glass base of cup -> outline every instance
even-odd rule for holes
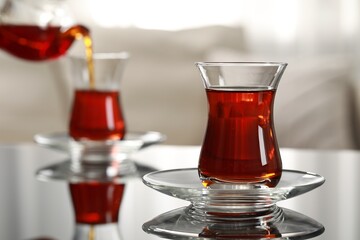
[[[268,224],[278,222],[283,220],[283,210],[275,204],[268,204],[270,205],[262,204],[256,205],[248,204],[250,205],[242,204],[237,205],[227,204],[210,204],[206,206],[200,205],[202,204],[193,203],[184,210],[187,216],[192,219],[203,222],[236,222],[244,226],[255,226],[260,225],[264,223]]]
[[[249,179],[251,178],[243,179],[232,179],[230,180],[226,179],[222,179],[206,176],[200,173],[199,172],[199,177],[204,187],[215,189],[258,189],[265,188],[274,187],[279,183],[281,176],[281,175],[277,176],[273,176],[271,177],[265,176],[257,178]]]
[[[142,143],[140,141],[134,142],[128,142],[125,145],[124,142],[113,140],[101,141],[85,140],[77,141],[71,139],[69,144],[71,151],[71,158],[74,162],[78,161],[84,163],[101,163],[114,161],[116,162],[120,162],[124,160],[128,157],[128,153],[132,151],[135,148],[140,149]]]

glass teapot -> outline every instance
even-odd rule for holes
[[[68,10],[64,0],[4,0],[0,10],[0,48],[14,56],[24,59],[34,61],[40,61],[52,59],[59,57],[65,54],[72,44],[75,39],[84,38],[85,45],[91,45],[91,41],[88,29],[84,26],[75,24]]]

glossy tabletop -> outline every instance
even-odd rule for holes
[[[67,182],[62,181],[41,182],[35,178],[35,174],[38,169],[67,160],[67,156],[63,152],[42,148],[33,143],[13,145],[0,145],[0,191],[0,239],[11,240],[33,239],[44,237],[61,240],[68,240],[72,238],[75,225]],[[327,178],[325,184],[303,195],[279,202],[278,205],[301,213],[323,224],[325,228],[325,233],[312,239],[340,240],[338,239],[356,240],[360,235],[360,228],[356,226],[360,219],[360,208],[358,204],[360,200],[360,177],[358,173],[360,166],[360,152],[348,150],[309,150],[281,149],[281,153],[284,169],[289,169],[317,173]],[[127,183],[125,194],[120,211],[119,227],[123,240],[146,239],[161,239],[143,232],[142,224],[165,212],[189,205],[189,202],[168,196],[149,188],[143,184],[141,178],[136,178]],[[157,145],[143,150],[133,155],[132,159],[145,171],[196,167],[200,148],[196,146],[179,146]]]

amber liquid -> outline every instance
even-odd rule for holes
[[[211,184],[216,181],[225,182],[248,183],[263,183],[269,186],[275,186],[278,182],[281,176],[282,168],[282,164],[276,140],[272,117],[272,110],[275,93],[273,90],[260,90],[237,91],[215,90],[207,89],[207,95],[209,106],[208,123],[199,161],[199,174],[205,186]]]
[[[73,183],[69,184],[73,205],[74,206],[76,222],[78,223],[95,225],[100,224],[113,223],[118,222],[119,210],[123,196],[124,192],[125,184],[118,184],[110,182],[95,182]]]
[[[69,130],[72,137],[77,140],[85,139],[92,140],[103,140],[110,139],[114,140],[123,139],[125,132],[125,125],[119,100],[119,91],[103,91],[93,90],[89,90],[76,90],[74,98]]]

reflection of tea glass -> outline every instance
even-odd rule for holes
[[[74,20],[71,15],[65,0],[56,1],[50,0],[4,0],[0,9],[0,48],[9,53],[20,58],[28,60],[36,61],[52,59],[64,55],[76,39],[80,37],[89,38],[89,33],[88,29],[83,26],[75,24]],[[90,43],[89,39],[86,41]]]
[[[44,181],[64,180],[68,182],[69,189],[71,197],[75,220],[75,231],[73,236],[73,240],[100,240],[104,239],[111,240],[121,240],[121,235],[119,225],[119,219],[122,200],[125,193],[125,186],[128,182],[138,177],[138,173],[132,164],[116,164],[113,162],[92,164],[84,163],[76,165],[69,161],[55,164],[38,170],[37,175],[38,179]]]
[[[206,91],[209,109],[207,127],[201,151],[198,168],[200,177],[204,185],[213,187],[226,186],[222,184],[213,183],[235,183],[243,187],[266,186],[273,187],[278,183],[282,172],[282,164],[273,124],[273,107],[275,94],[278,84],[287,64],[283,63],[215,62],[200,62],[196,64],[200,72]]]
[[[72,159],[97,163],[112,160],[116,160],[120,161],[122,156],[118,154],[118,147],[116,143],[124,138],[126,131],[125,122],[121,106],[120,91],[120,84],[125,64],[128,58],[128,54],[124,52],[119,53],[97,53],[93,55],[93,66],[89,66],[87,60],[81,57],[69,57],[72,70],[71,76],[75,84],[75,88],[69,125],[69,134],[72,139]],[[93,67],[94,73],[93,80],[89,74],[89,68]]]
[[[97,180],[85,182],[77,182],[69,183],[70,191],[75,214],[76,225],[75,228],[75,232],[73,240],[96,240],[100,239],[115,240],[121,240],[118,223],[119,211],[123,196],[125,187],[125,183],[108,182],[104,182]]]

